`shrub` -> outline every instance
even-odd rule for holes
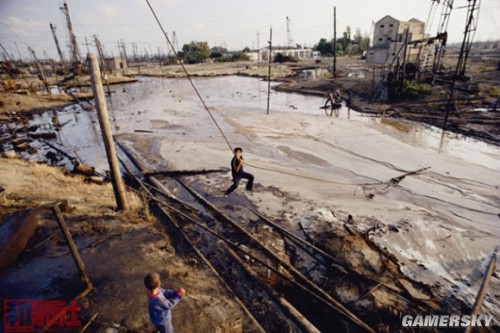
[[[423,97],[431,92],[431,90],[429,86],[405,80],[403,84],[403,87],[401,93],[401,97],[405,98],[414,99],[420,98]]]

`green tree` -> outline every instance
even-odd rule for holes
[[[313,48],[313,50],[318,51],[319,51],[322,56],[324,56],[333,55],[332,46],[332,41],[327,41],[327,39],[323,38],[321,38],[318,44],[316,44]]]
[[[361,43],[361,48],[362,52],[367,51],[369,49],[370,41],[370,37],[369,37],[367,32],[365,32]]]
[[[189,44],[184,44],[182,50],[185,59],[187,63],[191,64],[198,63],[202,62],[210,57],[211,51],[209,47],[207,42],[195,42],[193,41]]]
[[[356,54],[362,54],[363,52],[368,50],[370,42],[370,39],[367,33],[365,31],[364,35],[361,34],[361,30],[357,27],[353,40],[353,53]]]
[[[350,26],[347,26],[345,31],[343,32],[343,36],[338,40],[337,41],[340,45],[341,51],[343,51],[343,54],[350,54],[352,46],[351,35],[351,30]]]
[[[360,54],[363,52],[362,47],[363,36],[362,36],[360,28],[356,28],[356,32],[353,38],[353,43],[352,52],[355,54]]]

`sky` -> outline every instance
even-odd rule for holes
[[[255,48],[267,46],[272,28],[272,46],[286,46],[289,38],[295,43],[311,48],[322,38],[333,38],[333,7],[336,6],[337,36],[341,36],[348,25],[354,33],[358,27],[362,34],[373,35],[372,24],[388,14],[401,21],[416,18],[426,23],[429,17],[434,18],[427,31],[432,35],[436,34],[443,5],[435,5],[434,16],[429,15],[433,0],[341,0],[337,1],[313,0],[149,0],[169,37],[175,32],[178,48],[192,41],[208,42],[209,46],[222,46],[232,50],[241,50],[246,47]],[[117,45],[119,41],[125,44],[128,55],[133,55],[133,42],[139,54],[166,53],[168,49],[165,38],[145,0],[66,0],[81,55],[86,55],[88,46],[91,53],[96,53],[92,35],[98,35],[107,55],[119,55]],[[28,47],[34,49],[39,58],[58,58],[49,23],[56,26],[56,33],[65,57],[69,56],[67,26],[61,10],[63,0],[0,0],[0,42],[11,57],[18,59],[20,53],[24,60],[31,58]],[[495,22],[500,16],[500,0],[482,0],[474,41],[500,40],[500,23]],[[466,23],[466,7],[468,0],[454,0],[454,6],[448,27],[449,42],[462,42]]]

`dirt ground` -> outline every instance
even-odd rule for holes
[[[118,324],[132,331],[155,332],[147,316],[146,298],[141,278],[148,272],[157,271],[162,275],[165,287],[187,287],[187,296],[174,311],[173,322],[177,332],[228,332],[228,327],[244,327],[244,332],[257,332],[261,329],[212,272],[189,253],[175,252],[175,241],[165,232],[161,221],[156,220],[144,205],[143,200],[130,189],[127,194],[133,208],[128,212],[116,212],[111,184],[99,185],[86,183],[82,176],[70,174],[61,169],[22,160],[0,158],[0,220],[4,220],[13,213],[62,200],[67,200],[72,210],[64,215],[96,290],[82,301],[82,317],[87,319],[97,312],[99,321]],[[71,265],[71,257],[54,219],[49,213],[40,217],[39,227],[24,252],[14,264],[0,274],[0,294],[8,298],[28,298],[33,297],[70,299],[81,291],[78,275]],[[314,80],[300,80],[302,66],[273,65],[273,78],[285,81],[281,89],[321,95],[332,89],[352,90],[355,95],[353,108],[362,111],[412,118],[414,109],[401,104],[370,104],[367,91],[371,91],[370,68],[358,59],[340,58],[338,63],[340,76],[334,80],[327,76],[327,64],[306,64],[305,67],[317,66],[322,74]],[[0,119],[9,120],[14,113],[69,104],[74,99],[66,95],[41,96],[32,94],[0,93]],[[267,67],[249,63],[222,65],[212,64],[187,66],[192,76],[230,75],[267,76]],[[478,96],[484,96],[483,105],[490,107],[498,94],[500,78],[492,61],[472,66],[476,80],[480,80]],[[462,120],[462,133],[472,135],[499,144],[499,113],[492,113],[492,121],[487,124],[477,124],[471,129],[463,120],[464,115],[456,114],[453,119]],[[184,76],[179,66],[167,66],[158,71],[152,66],[141,68],[141,75],[176,77]],[[12,285],[20,282],[33,288],[30,293],[13,290]],[[352,77],[347,74],[354,71],[365,72],[365,78]],[[443,98],[443,93],[435,90],[429,100]],[[139,74],[139,69],[126,69],[126,75]],[[441,115],[427,121],[436,123],[442,119]],[[491,133],[487,137],[480,133]],[[47,266],[53,268],[47,273]]]
[[[149,322],[147,310],[147,299],[142,280],[148,272],[157,271],[162,275],[164,288],[185,287],[187,295],[175,310],[173,322],[176,332],[213,332],[243,325],[248,332],[260,332],[259,328],[209,269],[190,253],[176,253],[171,240],[158,220],[146,211],[140,198],[132,191],[126,192],[131,209],[127,212],[116,212],[113,192],[110,184],[100,185],[84,183],[84,176],[68,174],[65,170],[22,160],[1,158],[0,163],[1,185],[0,202],[0,220],[4,220],[14,212],[65,200],[69,203],[71,211],[63,215],[68,225],[95,289],[89,296],[80,301],[83,309],[81,315],[84,322],[94,314],[99,313],[98,322],[116,323],[132,331],[155,332],[154,328]],[[2,298],[19,299],[61,299],[68,300],[80,293],[84,288],[80,281],[66,244],[52,215],[44,212],[40,217],[37,230],[23,253],[15,263],[0,273],[0,292]],[[12,287],[20,284],[30,287],[24,291]]]

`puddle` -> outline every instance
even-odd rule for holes
[[[348,73],[347,77],[360,78],[365,78],[365,72],[361,71],[357,72],[354,72]]]

